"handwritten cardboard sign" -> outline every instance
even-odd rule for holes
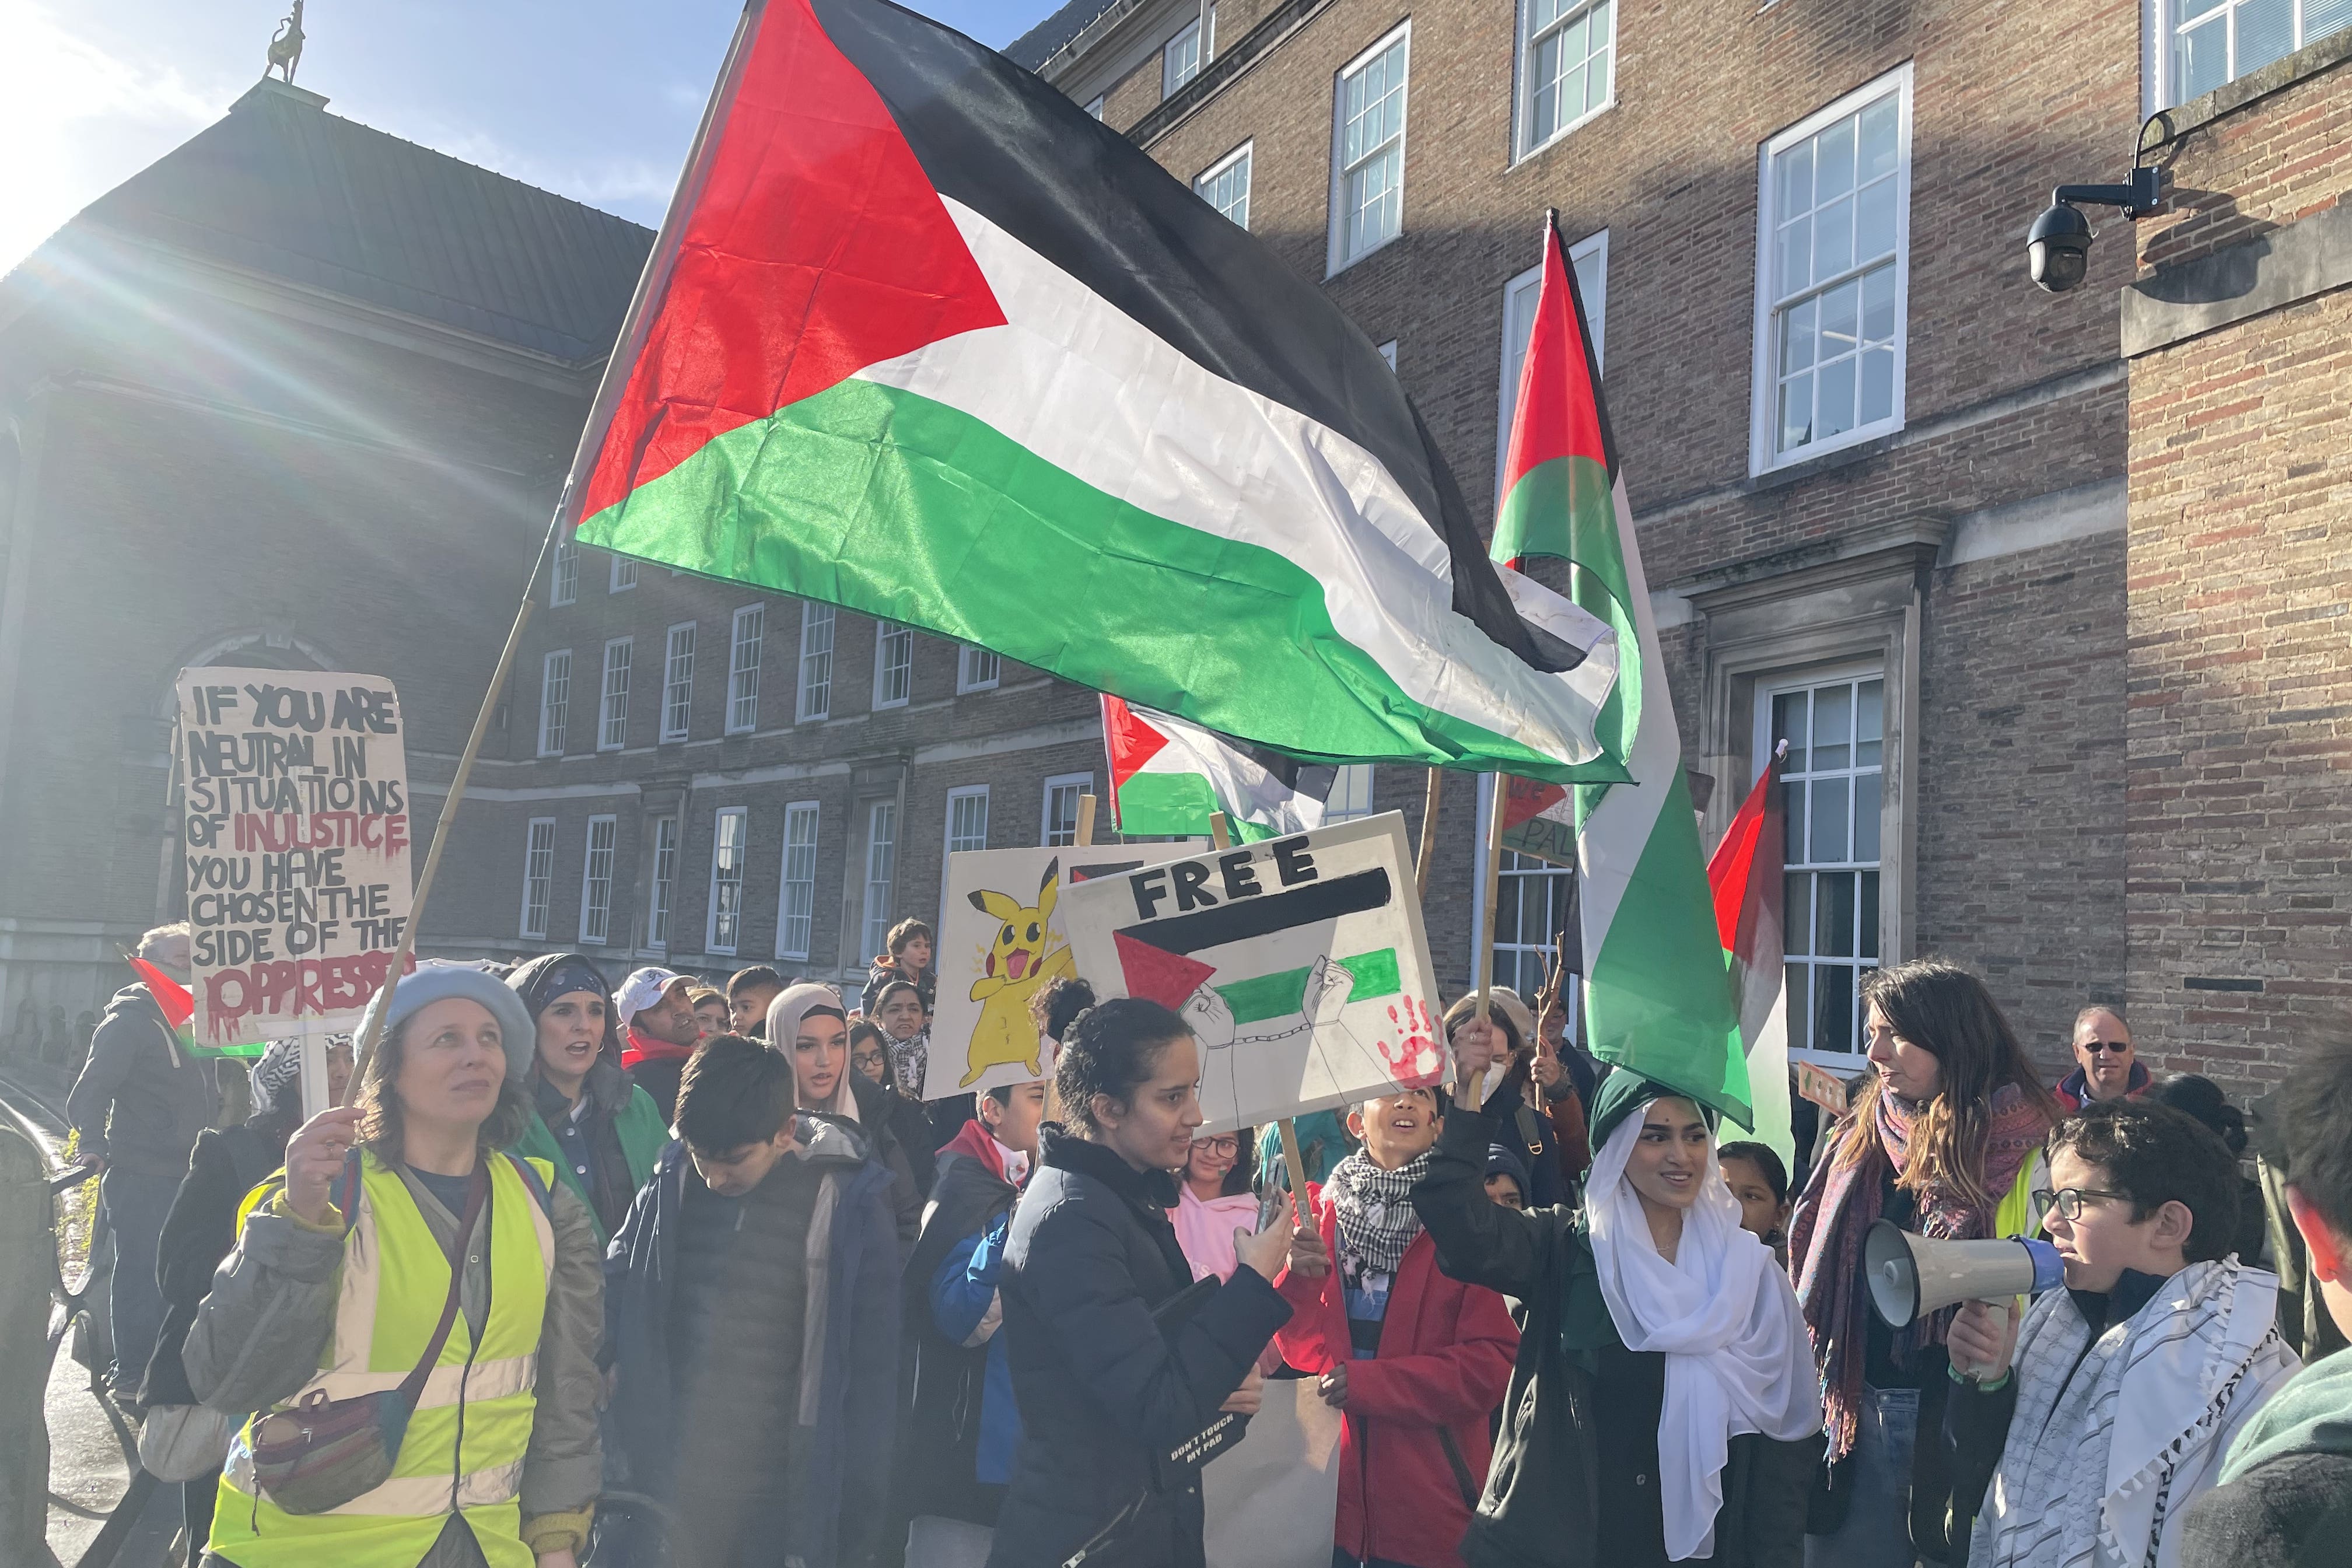
[[[410,819],[402,720],[395,690],[383,678],[359,674],[209,668],[184,670],[179,682],[179,749],[185,788],[183,869],[194,955],[196,1042],[207,1045],[350,1029],[383,982],[411,910]]]
[[[1436,993],[1402,816],[1393,813],[1171,861],[1064,889],[1060,903],[1076,967],[1102,996],[1147,995],[1178,1011],[1192,1025],[1202,1048],[1202,1103],[1212,1131],[1354,1103],[1403,1086],[1442,1082],[1447,1057],[1435,1014]]]

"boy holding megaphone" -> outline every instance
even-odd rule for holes
[[[1954,1505],[1981,1496],[1969,1560],[1972,1568],[2044,1568],[2094,1563],[2184,1568],[2179,1523],[2192,1500],[2216,1483],[2231,1437],[2301,1365],[2274,1331],[2277,1278],[2229,1254],[2239,1196],[2235,1162],[2215,1133],[2179,1112],[2143,1100],[2096,1101],[2052,1131],[2048,1147],[2051,1193],[2036,1194],[2063,1267],[2064,1289],[2047,1289],[2025,1308],[1972,1300],[1959,1310],[1948,1335],[1955,1389],[1946,1409],[1946,1436],[1954,1452]]]

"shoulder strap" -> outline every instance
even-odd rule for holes
[[[355,1226],[358,1216],[362,1189],[362,1165],[365,1151],[355,1145],[348,1153],[342,1169],[330,1194],[342,1218],[342,1236],[347,1238]]]
[[[486,1218],[482,1214],[490,1185],[486,1162],[478,1162],[452,1246],[446,1249],[450,1268],[450,1286],[437,1325],[416,1365],[397,1388],[401,1401],[412,1412],[451,1331],[460,1301],[465,1268],[466,1247],[478,1216]]]

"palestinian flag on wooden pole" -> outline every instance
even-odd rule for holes
[[[266,1041],[207,1047],[197,1042],[193,1026],[195,1000],[190,990],[147,959],[126,955],[127,961],[137,973],[173,1030],[179,1049],[199,1058],[258,1058],[268,1049]]]
[[[1303,759],[1496,768],[1561,783],[1626,776],[1592,734],[1621,657],[1616,626],[1486,560],[1478,529],[1418,416],[1371,344],[1324,295],[1140,152],[1034,76],[958,34],[883,0],[751,0],[585,431],[561,512],[582,542],[670,566],[835,604],[953,637],[1238,739]]]
[[[1573,805],[1579,867],[1588,1045],[1594,1055],[1669,1085],[1752,1126],[1751,1093],[1733,991],[1717,931],[1654,615],[1580,295],[1554,219],[1546,216],[1541,288],[1514,415],[1492,554],[1511,564],[1538,555],[1569,562],[1571,598],[1612,629],[1618,646],[1630,650],[1595,729],[1604,753],[1626,758],[1630,783],[1580,785]]]
[[[1173,716],[1133,707],[1108,694],[1101,698],[1115,827],[1125,835],[1192,837],[1210,835],[1212,814],[1223,813],[1234,840],[1250,842],[1321,826],[1336,769],[1307,764],[1234,743]]]
[[[1795,1171],[1789,1079],[1784,931],[1784,790],[1780,774],[1788,751],[1784,741],[1777,749],[1716,848],[1707,867],[1718,934],[1738,988],[1739,1022],[1753,1099],[1755,1137],[1779,1152],[1787,1170]]]

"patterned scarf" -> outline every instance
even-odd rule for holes
[[[1334,1165],[1328,1179],[1337,1229],[1346,1255],[1343,1263],[1357,1278],[1366,1273],[1394,1274],[1409,1247],[1423,1227],[1409,1199],[1413,1186],[1429,1169],[1433,1151],[1428,1151],[1396,1170],[1382,1170],[1359,1151]]]
[[[1902,1169],[1922,1105],[1883,1091],[1873,1097],[1875,1136],[1851,1165],[1832,1157],[1817,1162],[1790,1226],[1790,1254],[1796,1266],[1798,1296],[1821,1369],[1830,1459],[1842,1459],[1854,1443],[1864,1384],[1869,1300],[1862,1258],[1865,1234],[1881,1215],[1885,1174]],[[1942,1183],[1932,1183],[1916,1194],[1916,1233],[1937,1239],[1980,1239],[1990,1236],[1995,1209],[2049,1131],[2045,1115],[2013,1084],[1996,1089],[1981,1164],[1988,1202],[1979,1208]],[[1955,1309],[1947,1308],[1895,1334],[1896,1364],[1906,1365],[1925,1346],[1943,1342]]]
[[[925,1028],[902,1042],[884,1037],[892,1079],[900,1095],[911,1100],[921,1101],[928,1068],[929,1031]]]

